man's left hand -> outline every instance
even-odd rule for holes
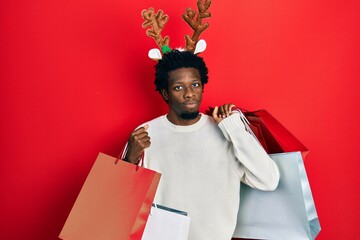
[[[219,124],[222,120],[231,115],[232,108],[236,106],[233,104],[225,104],[221,106],[220,107],[216,106],[213,111],[212,115],[216,123]]]

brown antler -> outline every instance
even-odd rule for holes
[[[206,0],[203,2],[202,0],[198,0],[197,2],[197,6],[199,11],[195,20],[196,11],[191,9],[192,8],[187,8],[185,14],[182,15],[183,19],[187,22],[194,31],[194,32],[191,38],[190,38],[189,34],[185,36],[186,45],[186,49],[190,51],[194,52],[196,44],[202,32],[206,30],[209,26],[209,24],[207,23],[202,24],[202,20],[203,18],[207,18],[211,16],[211,12],[207,12],[211,4],[211,0]]]
[[[151,27],[145,31],[147,35],[155,40],[160,49],[165,45],[168,46],[169,44],[169,37],[167,36],[163,38],[161,35],[161,32],[168,20],[168,15],[164,14],[163,10],[159,10],[156,14],[153,8],[149,8],[148,10],[144,9],[142,12],[142,16],[145,20],[142,25],[144,29],[150,26]]]

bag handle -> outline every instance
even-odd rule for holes
[[[115,161],[115,164],[117,164],[121,158],[121,160],[125,160],[125,159],[128,149],[128,143],[127,141],[124,147]],[[143,167],[144,163],[144,152],[140,157],[138,163],[135,165],[137,165],[137,169],[138,171],[138,167]]]
[[[243,113],[244,112],[249,112],[248,110],[236,107],[235,107],[231,110],[237,112],[240,114],[240,118],[245,127],[245,130],[249,133],[254,137],[261,147],[263,147],[262,145],[252,130],[250,126],[251,124]],[[214,109],[213,107],[209,107],[209,109],[204,111],[206,112],[205,113],[210,116],[212,116],[212,111],[213,113]]]
[[[243,115],[242,109],[238,108],[236,108],[231,111],[235,111],[239,113],[240,114],[240,118],[243,123],[245,127],[245,130],[253,136],[261,147],[263,147],[259,140],[258,139],[255,134],[252,130],[250,126],[250,123],[244,114]]]
[[[261,146],[262,146],[260,142],[254,133],[251,129],[250,127],[250,123],[243,113],[242,111],[246,112],[250,112],[246,110],[241,108],[235,107],[237,108],[233,108],[232,111],[235,111],[239,113],[240,114],[240,118],[243,123],[245,127],[245,130],[251,134]],[[213,107],[209,107],[209,109],[204,111],[206,112],[205,113],[210,116],[212,116],[212,111],[213,113],[214,109]]]

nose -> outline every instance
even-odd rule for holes
[[[185,99],[190,98],[191,98],[195,95],[194,91],[195,90],[190,87],[186,87],[184,91],[184,97]]]

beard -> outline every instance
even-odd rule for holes
[[[184,112],[180,114],[180,117],[185,120],[192,120],[197,118],[199,114],[199,111],[195,111],[197,112]]]

